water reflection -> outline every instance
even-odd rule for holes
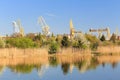
[[[65,56],[60,55],[58,56],[53,56],[47,57],[49,56],[40,57],[24,58],[0,58],[0,72],[2,73],[3,71],[6,67],[10,69],[11,71],[15,73],[28,74],[32,72],[34,70],[36,70],[37,71],[39,76],[45,75],[44,74],[49,67],[54,67],[52,68],[60,66],[63,73],[65,75],[69,73],[73,73],[72,72],[74,68],[79,70],[80,73],[83,73],[87,71],[96,69],[99,65],[103,65],[101,66],[104,67],[107,65],[105,64],[110,64],[113,69],[117,67],[117,65],[120,61],[120,56],[97,56],[85,55],[87,56],[83,55],[84,56],[79,55],[75,55]]]

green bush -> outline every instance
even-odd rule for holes
[[[10,46],[11,47],[24,48],[32,48],[37,46],[31,39],[27,38],[11,38],[6,40],[6,44]]]
[[[99,42],[99,38],[98,40],[97,37],[89,34],[85,34],[86,39],[91,43]]]
[[[110,39],[110,42],[111,40],[114,44],[116,41],[116,34],[113,33]]]
[[[101,41],[105,41],[105,36],[103,34],[102,37],[100,39]]]
[[[48,50],[49,54],[53,54],[58,52],[59,48],[59,45],[55,42],[53,42],[50,44],[49,51]]]
[[[67,36],[63,36],[62,41],[61,39],[61,43],[62,47],[69,47],[70,46],[70,42]]]
[[[1,39],[0,40],[0,48],[4,48],[5,46],[5,41]]]
[[[90,43],[89,42],[86,38],[84,34],[82,33],[78,33],[80,34],[77,34],[72,42],[73,42],[73,45],[71,45],[75,48],[79,48],[84,49],[88,48]]]
[[[90,47],[91,47],[92,50],[97,50],[97,49],[99,45],[97,42],[96,43],[92,43]]]

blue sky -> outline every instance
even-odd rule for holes
[[[120,28],[120,4],[119,6],[120,0],[1,0],[0,3],[0,35],[4,35],[9,34],[9,35],[13,33],[13,30],[12,21],[14,21],[18,19],[20,19],[24,28],[25,32],[25,33],[34,32],[41,32],[41,28],[40,27],[37,23],[37,20],[39,16],[43,16],[46,21],[46,22],[50,27],[50,31],[56,33],[54,34],[63,33],[69,33],[69,22],[72,18],[75,29],[80,30],[87,33],[90,28],[104,28],[109,26],[111,30],[111,32],[115,32],[117,26],[119,30]]]

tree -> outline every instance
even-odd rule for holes
[[[114,44],[116,40],[116,35],[113,33],[110,39],[110,42],[111,40]]]
[[[86,38],[84,34],[80,33],[76,35],[73,41],[73,47],[78,48],[85,49],[89,47],[89,42]]]
[[[101,41],[105,41],[105,36],[103,34],[102,37],[100,39]]]
[[[49,51],[49,54],[53,54],[58,52],[59,48],[59,45],[54,41],[52,42],[51,43],[49,49],[48,53]]]
[[[69,40],[67,36],[63,36],[63,38],[61,42],[63,48],[64,47],[68,47],[70,44]]]
[[[23,48],[31,48],[35,47],[35,43],[31,40],[33,39],[25,38],[11,38],[6,40],[6,44],[12,47]]]

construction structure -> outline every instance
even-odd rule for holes
[[[100,38],[102,36],[103,32],[106,32],[106,40],[110,40],[110,38],[111,36],[109,27],[108,27],[104,29],[91,29],[93,28],[89,29],[90,34],[91,33],[94,33],[92,32],[97,33],[98,33],[98,38]]]
[[[12,22],[13,28],[14,33],[13,31],[13,37],[20,36],[22,36],[23,38],[24,34],[24,30],[20,21],[21,20],[16,20],[18,21],[14,21]]]
[[[50,30],[49,32],[50,29],[48,25],[46,24],[45,20],[42,16],[38,18],[38,24],[41,26],[43,35],[48,36],[50,35]]]
[[[76,31],[73,25],[72,18],[70,21],[70,38],[73,39],[75,35],[75,34],[82,33],[81,31]]]

